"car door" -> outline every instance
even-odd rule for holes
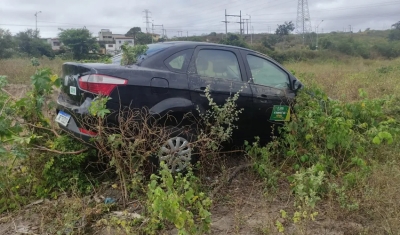
[[[228,47],[210,46],[197,46],[191,60],[188,71],[189,87],[191,94],[192,101],[201,108],[205,109],[209,109],[209,102],[205,95],[205,89],[209,87],[212,98],[219,105],[223,105],[228,98],[240,91],[240,93],[237,103],[238,108],[243,108],[243,112],[239,116],[239,120],[236,124],[240,128],[234,132],[234,139],[238,140],[247,138],[249,134],[247,130],[252,115],[251,111],[248,107],[252,105],[252,93],[247,81],[247,77],[242,58],[238,49]]]
[[[245,65],[247,74],[249,78],[249,82],[253,96],[253,106],[252,104],[254,119],[254,133],[262,139],[270,139],[273,130],[275,135],[277,129],[272,129],[273,124],[281,124],[285,121],[289,120],[290,116],[289,102],[296,96],[291,86],[291,82],[292,78],[290,74],[277,63],[259,54],[243,50],[242,55]]]

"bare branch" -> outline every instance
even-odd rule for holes
[[[79,154],[87,151],[89,148],[82,149],[77,151],[65,152],[60,151],[56,150],[48,149],[48,148],[36,145],[33,145],[37,148],[29,148],[32,150],[38,150],[50,152],[60,154]]]
[[[46,130],[51,131],[55,136],[60,137],[60,135],[53,129],[48,128],[44,127],[37,126],[29,123],[26,123],[27,125],[32,127]]]

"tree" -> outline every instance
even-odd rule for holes
[[[92,35],[88,29],[85,28],[81,29],[60,29],[61,31],[58,36],[60,40],[68,49],[72,51],[74,59],[80,60],[88,57],[90,52],[97,52],[99,46],[96,40]]]
[[[395,41],[400,40],[400,29],[395,29],[391,30],[388,36],[388,39],[391,41]]]
[[[400,21],[392,25],[392,29],[393,28],[390,32],[388,36],[388,39],[391,41],[395,41],[400,40]]]
[[[13,53],[13,49],[15,46],[11,33],[7,30],[0,29],[0,59],[6,59],[11,57]]]
[[[295,28],[295,27],[292,21],[288,22],[283,23],[285,24],[279,25],[278,24],[278,28],[276,30],[275,34],[282,36],[285,35],[289,35]]]
[[[49,57],[54,57],[54,54],[51,45],[39,38],[39,36],[36,32],[36,30],[31,29],[25,30],[27,31],[17,33],[15,37],[16,42],[18,47],[18,50],[23,53],[25,53],[31,56],[37,57],[44,56],[42,55]]]
[[[279,40],[278,36],[276,35],[268,35],[268,36],[263,38],[261,43],[262,43],[263,46],[273,51],[274,49],[275,44],[277,44]]]
[[[134,37],[132,38],[136,39],[136,36],[137,34],[142,32],[140,27],[134,27],[130,29],[125,35],[127,37]]]
[[[222,44],[223,44],[235,46],[246,48],[248,48],[248,46],[246,42],[241,38],[238,35],[229,33],[228,34],[227,38],[224,39],[219,42]]]
[[[135,44],[144,45],[152,43],[152,36],[150,34],[142,33],[144,32],[139,32],[136,36]]]
[[[400,21],[399,21],[391,26],[394,27],[392,28],[400,30]]]

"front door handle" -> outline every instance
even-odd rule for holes
[[[269,97],[265,94],[260,95],[261,98],[265,98]]]

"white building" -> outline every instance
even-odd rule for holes
[[[105,53],[108,54],[114,55],[117,54],[116,45],[117,44],[105,44]]]
[[[135,45],[134,44],[134,38],[132,37],[115,37],[114,40],[115,40],[115,44],[116,50],[121,50],[121,46],[125,44],[126,43],[131,46]]]
[[[101,30],[98,34],[98,39],[99,41],[112,42],[113,40],[112,32],[108,29],[101,29]]]
[[[61,45],[62,45],[62,44],[58,38],[45,38],[42,40],[44,40],[49,44],[51,45],[53,51],[54,50],[59,50]]]

